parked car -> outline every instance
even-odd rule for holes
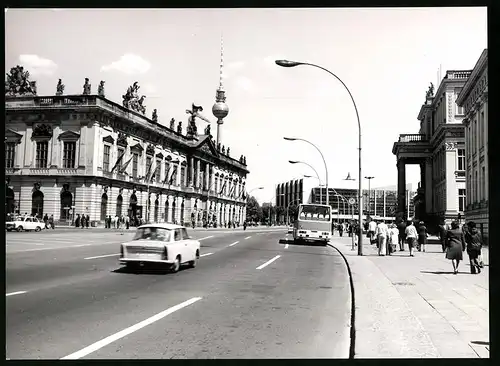
[[[185,227],[180,225],[160,223],[140,225],[137,229],[134,237],[131,241],[121,244],[120,262],[132,268],[139,266],[141,264],[151,264],[164,265],[168,267],[174,272],[178,272],[182,264],[188,264],[192,268],[196,267],[198,261],[200,256],[200,241],[193,239],[189,236]]]
[[[38,231],[45,229],[45,223],[39,220],[35,217],[25,216],[27,217],[19,216],[12,221],[6,221],[6,230],[9,231],[15,230],[19,231],[29,231],[33,230]]]

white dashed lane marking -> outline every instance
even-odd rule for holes
[[[26,291],[16,291],[18,292],[7,293],[6,296],[11,296],[23,294],[28,292]]]
[[[250,236],[246,237],[245,236],[245,240],[247,240],[252,237]]]
[[[255,269],[259,270],[265,268],[267,266],[279,258],[280,258],[280,255],[278,255],[276,256],[270,260],[266,262],[260,266]]]
[[[209,236],[202,238],[196,240],[200,241],[211,238],[214,236],[212,235],[210,236]]]
[[[207,253],[200,255],[200,257],[208,256],[214,254],[212,253]]]
[[[86,260],[102,258],[114,256],[117,256],[121,254],[118,253],[116,254],[112,254],[96,256],[84,258]]]
[[[238,243],[240,242],[238,241],[237,241],[233,243],[228,246],[233,246],[237,244]]]

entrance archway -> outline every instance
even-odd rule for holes
[[[120,195],[117,197],[116,210],[116,215],[119,217],[121,217],[122,213],[123,198],[122,195]]]
[[[107,211],[108,197],[106,193],[104,193],[101,198],[101,207],[100,220],[103,221],[105,220],[107,215]]]
[[[15,211],[15,194],[13,190],[11,188],[7,187],[6,190],[6,198],[5,196],[6,202],[5,200],[6,208],[6,214],[9,213],[14,213]]]
[[[154,216],[154,222],[158,222],[159,206],[159,202],[158,197],[155,201]]]
[[[31,213],[33,216],[37,216],[38,218],[42,218],[43,216],[44,194],[41,191],[37,190],[32,195],[32,208]]]
[[[63,220],[69,220],[70,218],[70,210],[72,206],[73,202],[73,200],[72,193],[68,191],[65,191],[61,193],[60,198],[60,207],[61,205],[60,212],[60,219]]]

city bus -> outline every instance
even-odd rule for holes
[[[299,204],[297,219],[294,224],[293,236],[294,242],[305,242],[320,243],[326,246],[329,241],[332,234],[332,211],[331,206],[319,204]]]

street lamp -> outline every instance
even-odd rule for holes
[[[246,193],[246,201],[245,205],[247,206],[247,201],[250,195],[250,193],[256,190],[260,190],[265,188],[262,186],[259,187],[256,187],[252,189]],[[246,217],[245,218],[246,220]]]
[[[367,217],[370,216],[371,208],[371,189],[371,179],[376,178],[373,176],[366,176],[363,178],[368,179],[369,183],[368,196],[368,212]]]
[[[290,141],[302,141],[307,143],[313,146],[320,154],[322,158],[324,164],[325,170],[325,179],[326,193],[327,191],[326,198],[326,202],[327,206],[329,204],[328,183],[328,170],[326,162],[323,155],[321,151],[316,145],[309,141],[305,139],[299,138],[284,137],[285,140]]]
[[[310,167],[316,174],[316,176],[318,180],[320,183],[320,204],[322,204],[322,194],[321,181],[319,177],[319,175],[314,167],[306,162],[300,161],[289,160],[289,163],[292,164],[304,164]],[[328,201],[328,197],[327,198],[327,203]],[[328,194],[326,195],[328,196]]]

